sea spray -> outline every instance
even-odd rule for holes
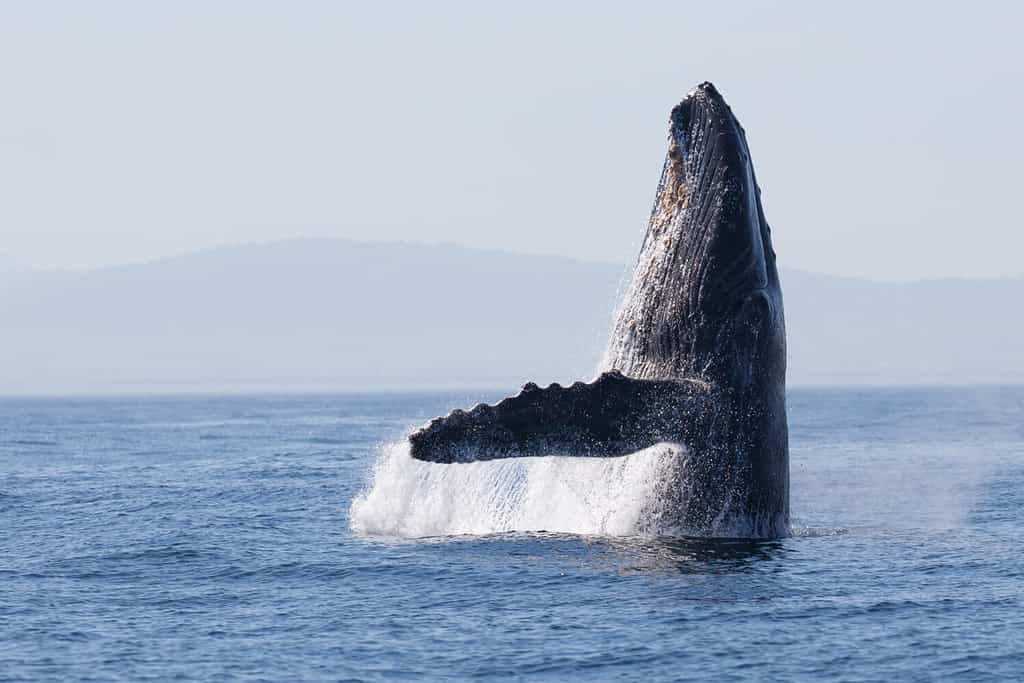
[[[531,457],[445,465],[427,463],[411,459],[407,441],[382,448],[367,489],[353,501],[350,512],[352,529],[367,535],[416,538],[447,535],[495,533],[513,531],[543,531],[585,534],[626,535],[645,530],[645,518],[656,505],[661,488],[685,453],[679,445],[662,444],[619,458]]]

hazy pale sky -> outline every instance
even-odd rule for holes
[[[1024,4],[1007,2],[951,3],[691,3],[676,1],[655,3],[133,2],[0,2],[0,184],[0,263],[32,268],[84,268],[143,260],[225,244],[311,236],[439,242],[616,261],[634,258],[661,169],[669,110],[693,84],[710,79],[719,86],[746,128],[782,266],[822,272],[898,280],[940,276],[1021,276],[1024,229],[1019,212],[1024,110]]]

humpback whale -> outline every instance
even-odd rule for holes
[[[659,444],[673,444],[675,459],[645,517],[645,526],[654,533],[771,538],[789,533],[789,465],[785,386],[786,354],[782,297],[775,257],[744,130],[714,85],[706,82],[691,90],[671,112],[667,153],[639,257],[615,318],[601,373],[594,381],[567,386],[526,384],[518,395],[436,419],[409,436],[411,456],[424,462],[455,463],[497,458],[556,455],[587,457],[617,457]]]

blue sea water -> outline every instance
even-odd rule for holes
[[[522,470],[415,465],[393,444],[411,427],[453,407],[496,395],[364,395],[0,400],[0,680],[331,680],[503,679],[558,680],[1018,680],[1024,677],[1024,563],[1020,556],[1024,509],[1024,388],[944,388],[790,391],[794,536],[774,542],[648,538],[623,535],[629,511],[657,468],[607,469],[542,464]],[[515,476],[531,482],[513,491]]]

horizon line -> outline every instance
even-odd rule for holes
[[[282,386],[277,388],[263,387],[248,389],[225,387],[214,389],[188,388],[150,391],[119,388],[108,392],[93,390],[44,391],[23,393],[0,391],[0,401],[24,400],[139,399],[168,399],[194,397],[221,398],[275,396],[283,397],[350,396],[392,394],[418,394],[507,393],[510,385],[485,383],[476,384],[413,384],[409,387],[393,384],[341,387],[303,388]],[[965,389],[1013,389],[1024,388],[1024,381],[1008,381],[944,382],[886,383],[868,382],[864,383],[848,382],[821,383],[813,382],[789,384],[786,391],[871,391]]]

